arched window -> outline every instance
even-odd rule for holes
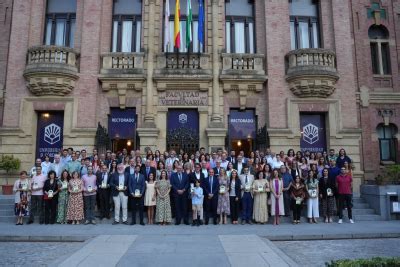
[[[314,0],[289,0],[290,10],[290,23],[291,45],[291,50],[306,48],[320,48],[319,20],[318,1]]]
[[[45,26],[44,45],[54,45],[59,46],[74,47],[74,41],[76,14],[76,7],[77,5],[76,0],[47,0],[46,19]]]
[[[390,59],[389,38],[389,33],[385,26],[379,25],[373,25],[368,29],[368,34],[370,41],[371,54],[371,58],[372,68],[373,74],[383,75],[387,75],[391,73]]]
[[[142,7],[142,0],[114,0],[113,11],[113,23],[112,46],[112,52],[140,52],[141,45]]]
[[[225,0],[225,30],[226,52],[229,53],[255,53],[255,32],[254,9],[254,0]]]
[[[380,152],[380,160],[383,161],[396,161],[397,141],[396,137],[397,131],[397,127],[393,124],[386,125],[382,124],[379,124],[377,128],[377,132],[378,136]]]

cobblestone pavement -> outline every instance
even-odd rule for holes
[[[53,262],[59,258],[65,257],[69,255],[79,249],[85,243],[79,242],[11,242],[0,242],[0,255],[1,259],[0,266],[49,266]]]
[[[325,266],[325,262],[330,262],[331,260],[346,259],[371,258],[374,257],[400,257],[400,239],[396,238],[389,239],[358,239],[346,240],[296,241],[281,241],[273,242],[274,244],[301,266]]]

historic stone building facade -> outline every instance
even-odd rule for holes
[[[59,146],[89,149],[99,144],[102,131],[98,124],[106,127],[114,149],[120,149],[127,145],[131,148],[176,149],[194,150],[204,146],[210,150],[221,148],[249,150],[269,146],[274,152],[305,149],[321,151],[327,148],[345,149],[354,162],[355,189],[362,182],[364,171],[371,173],[378,167],[379,141],[377,127],[381,122],[385,126],[398,125],[398,70],[397,43],[400,7],[399,1],[341,0],[270,0],[266,1],[230,0],[192,0],[193,16],[193,42],[188,46],[185,38],[186,28],[186,0],[181,0],[181,47],[178,52],[172,45],[175,8],[175,0],[170,0],[170,17],[166,19],[166,0],[14,0],[7,79],[5,85],[3,124],[0,130],[0,153],[13,153],[22,159],[24,168],[31,166],[35,156],[53,152]],[[199,36],[202,9],[200,2],[204,6],[204,41]],[[382,57],[390,49],[390,75]],[[372,68],[371,49],[377,51],[378,59]],[[369,29],[373,25],[370,35],[380,37],[371,44]],[[381,31],[383,26],[389,33],[386,39]],[[5,41],[0,39],[1,48]]]

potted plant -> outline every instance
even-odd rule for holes
[[[4,195],[11,195],[12,193],[13,187],[12,183],[10,186],[9,181],[9,175],[10,171],[15,171],[19,170],[21,164],[20,159],[16,158],[13,157],[15,156],[6,155],[2,155],[0,161],[0,170],[5,170],[7,175],[6,176],[6,184],[2,186],[2,191]]]

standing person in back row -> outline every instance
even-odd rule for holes
[[[254,180],[254,176],[251,174],[249,174],[249,169],[246,165],[243,168],[243,173],[244,174],[240,175],[242,194],[242,225],[246,223],[247,222],[248,224],[252,224],[253,202],[253,198],[252,191],[251,191]]]
[[[343,215],[343,210],[345,206],[346,205],[348,213],[348,216],[350,223],[354,223],[352,216],[352,178],[347,172],[345,167],[341,167],[341,174],[336,177],[336,186],[338,194],[339,204],[339,219],[338,223],[340,224],[342,223]]]

